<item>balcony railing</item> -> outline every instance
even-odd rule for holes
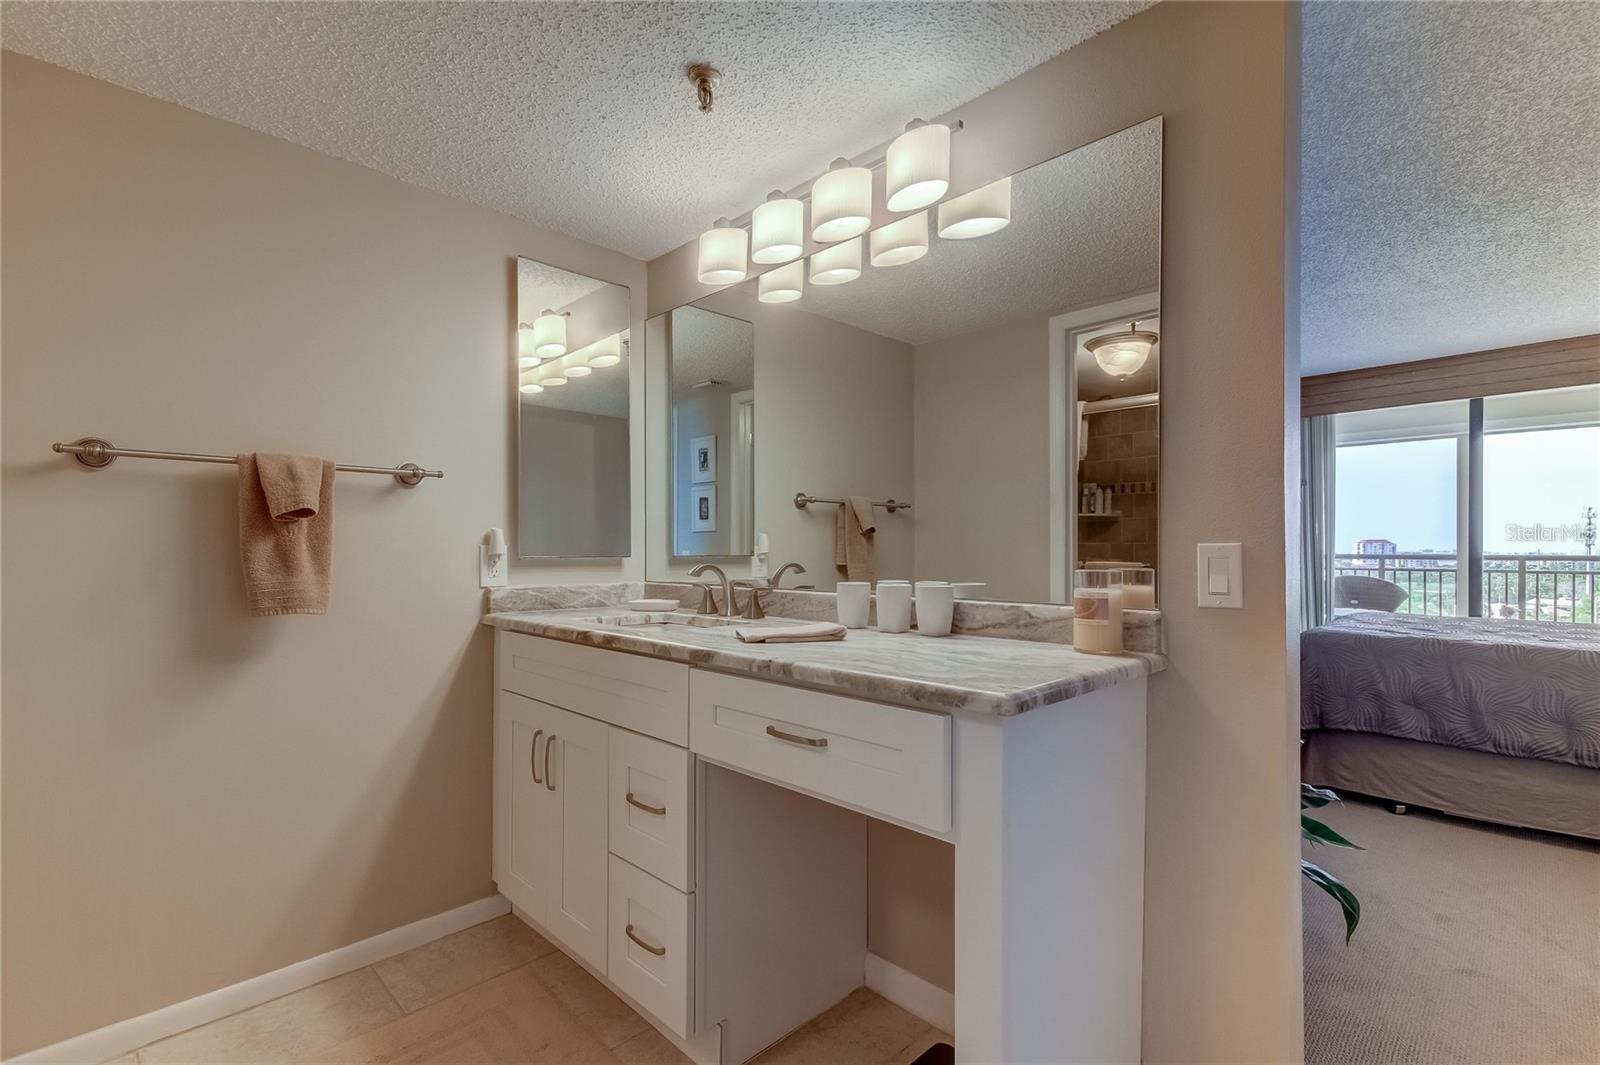
[[[1545,555],[1485,554],[1483,566],[1484,613],[1487,617],[1595,624],[1600,613],[1600,555]],[[1448,617],[1466,613],[1465,597],[1457,596],[1458,560],[1454,554],[1413,554],[1371,555],[1338,553],[1334,557],[1334,574],[1372,576],[1406,589],[1408,597],[1397,612]]]

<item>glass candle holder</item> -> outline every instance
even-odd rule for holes
[[[1074,606],[1073,645],[1076,650],[1091,653],[1117,653],[1123,650],[1122,624],[1123,587],[1121,570],[1086,570],[1076,570],[1074,580]]]
[[[1155,591],[1155,569],[1141,567],[1136,569],[1122,569],[1123,597],[1122,605],[1124,609],[1154,609],[1156,604]]]

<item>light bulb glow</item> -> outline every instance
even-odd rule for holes
[[[589,365],[582,364],[574,364],[563,369],[562,374],[567,378],[581,378],[589,375],[593,372]]]
[[[929,245],[928,212],[922,211],[898,220],[870,233],[870,262],[875,267],[887,267],[906,264],[921,258],[927,253]]]
[[[537,383],[547,388],[552,387],[558,387],[566,385],[567,381],[565,377],[558,373],[551,372],[544,376],[540,377]]]
[[[565,316],[547,308],[533,323],[533,354],[541,358],[549,358],[563,356],[567,351],[567,325]]]
[[[765,303],[785,303],[797,301],[802,297],[805,272],[804,264],[797,261],[763,274],[758,278],[758,301]]]
[[[538,357],[531,355],[519,355],[518,360],[518,366],[519,370],[526,370],[537,366],[541,361]]]
[[[938,208],[938,235],[946,239],[968,239],[982,236],[995,232],[1009,224],[1011,217],[1011,177],[1006,177],[940,204]]]
[[[888,148],[885,164],[886,205],[890,211],[901,212],[920,209],[938,201],[948,190],[949,182],[951,129],[947,125],[913,122]]]
[[[519,390],[522,394],[531,395],[542,393],[544,390],[543,386],[535,382],[530,381],[520,385]]]
[[[814,253],[810,259],[809,279],[813,285],[835,285],[847,283],[859,278],[862,268],[862,240],[859,236]]]
[[[744,229],[733,227],[727,218],[717,220],[713,228],[701,233],[698,245],[698,278],[701,283],[711,285],[728,285],[744,280],[747,274],[747,259],[749,235]]]
[[[752,261],[763,265],[785,263],[800,257],[804,249],[804,204],[799,200],[785,197],[781,192],[773,191],[765,202],[754,210],[751,221]]]
[[[872,204],[872,174],[866,167],[852,167],[846,159],[837,159],[829,171],[815,180],[811,190],[812,235],[815,240],[826,243],[844,240],[860,235],[869,228]]]

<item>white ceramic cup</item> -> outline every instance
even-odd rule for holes
[[[868,625],[871,587],[870,582],[858,581],[843,581],[836,584],[837,620],[848,629],[862,629]]]
[[[947,582],[928,581],[916,583],[915,608],[918,631],[925,636],[945,636],[951,634],[955,588]]]
[[[912,587],[910,582],[902,580],[882,580],[877,583],[877,627],[880,632],[895,633],[908,632],[911,626],[912,608]]]
[[[954,590],[954,598],[959,599],[980,599],[986,594],[987,582],[951,582],[951,586]]]

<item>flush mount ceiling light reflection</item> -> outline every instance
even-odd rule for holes
[[[1009,224],[1011,217],[1011,178],[1007,177],[940,204],[938,210],[938,234],[943,239],[968,239],[983,236],[995,232]]]
[[[812,284],[825,286],[843,284],[857,279],[862,271],[862,237],[857,237],[817,252],[811,256],[809,276]]]
[[[1095,358],[1097,363],[1103,371],[1117,378],[1126,378],[1141,369],[1148,359],[1153,346],[1160,339],[1157,333],[1138,330],[1136,321],[1130,323],[1127,330],[1098,336],[1086,341],[1084,346]]]
[[[865,167],[853,166],[847,159],[839,158],[832,163],[828,172],[814,182],[811,192],[813,237],[816,241],[826,243],[841,241],[858,236],[869,228],[872,205],[872,186],[871,171]]]
[[[931,205],[944,196],[949,187],[950,150],[951,130],[949,126],[929,123],[919,119],[907,124],[905,131],[892,142],[887,151],[885,163],[886,205],[890,211],[901,212],[916,210]]]
[[[785,303],[797,301],[803,296],[804,262],[794,262],[777,269],[769,271],[761,275],[758,280],[758,301],[765,303]]]
[[[711,228],[700,235],[698,247],[698,279],[702,284],[719,285],[732,284],[744,280],[747,274],[747,259],[749,235],[744,229],[733,226],[727,218],[719,218]]]
[[[906,264],[921,258],[927,253],[929,245],[928,212],[922,211],[904,218],[872,232],[869,237],[870,245],[870,262],[875,267],[887,267]]]
[[[540,358],[551,358],[565,355],[567,351],[567,333],[566,322],[567,312],[558,313],[547,308],[535,321],[532,328],[533,354]]]
[[[766,201],[755,209],[751,217],[752,262],[765,265],[787,263],[799,257],[804,249],[804,205],[802,201],[788,197],[783,192],[775,190],[769,194]]]

